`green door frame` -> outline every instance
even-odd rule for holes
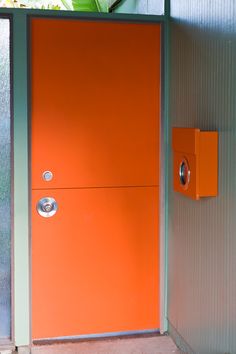
[[[13,164],[14,170],[14,218],[13,222],[14,228],[13,232],[14,237],[13,266],[13,311],[12,318],[13,324],[12,343],[18,347],[31,345],[31,252],[30,229],[30,195],[29,191],[30,183],[29,170],[30,164],[29,151],[29,94],[30,90],[28,86],[29,71],[28,67],[29,37],[28,29],[30,17],[36,16],[45,17],[68,18],[91,20],[136,22],[141,23],[162,23],[163,34],[162,41],[162,94],[161,143],[161,155],[162,167],[161,182],[162,188],[160,205],[161,209],[161,229],[160,233],[161,251],[161,262],[160,266],[161,276],[161,324],[160,329],[162,333],[167,331],[167,273],[168,265],[167,261],[168,249],[167,235],[168,195],[168,182],[167,159],[169,151],[168,142],[168,88],[169,68],[168,64],[169,50],[169,8],[167,4],[164,16],[109,13],[87,13],[67,11],[4,8],[0,8],[0,17],[7,17],[11,20],[13,62],[12,89],[13,94],[14,160]]]

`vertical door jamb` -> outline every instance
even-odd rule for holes
[[[27,84],[28,77],[27,72],[27,16],[25,12],[20,12],[13,13],[13,94],[14,116],[14,293],[17,295],[14,299],[14,308],[15,326],[14,330],[16,346],[28,346],[30,343],[30,262],[29,251],[29,206],[28,177],[29,173],[28,156],[28,107]]]
[[[161,56],[162,60],[161,71],[161,110],[160,133],[160,162],[161,166],[160,179],[160,332],[164,333],[168,331],[168,204],[169,182],[169,174],[168,170],[169,156],[169,48],[170,32],[169,28],[170,14],[170,0],[165,0],[165,20],[162,26],[162,37]]]

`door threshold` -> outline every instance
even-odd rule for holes
[[[59,343],[66,343],[81,342],[97,340],[105,340],[109,339],[113,340],[120,339],[125,339],[145,337],[157,336],[161,336],[160,330],[158,329],[153,329],[151,330],[140,330],[136,331],[116,332],[108,332],[100,334],[79,335],[75,336],[67,336],[59,337],[45,338],[34,340],[33,341],[33,345],[47,345]]]
[[[10,354],[14,352],[15,350],[15,345],[11,344],[4,344],[4,341],[3,344],[0,340],[0,354]]]

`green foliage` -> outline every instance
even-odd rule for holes
[[[8,7],[31,8],[47,9],[58,10],[62,10],[64,7],[66,10],[75,11],[98,12],[108,12],[108,4],[109,0],[0,0],[0,7]]]
[[[73,10],[78,11],[94,12],[98,12],[99,10],[97,4],[95,0],[72,0],[72,2]]]
[[[107,12],[109,11],[108,0],[96,0],[97,6],[100,12]]]
[[[41,9],[46,10],[61,10],[60,6],[58,5],[49,5],[49,4],[46,6],[42,5],[41,8]]]
[[[73,11],[73,8],[67,0],[61,0],[62,3],[66,9],[66,10]]]

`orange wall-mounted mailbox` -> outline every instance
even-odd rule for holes
[[[190,198],[197,200],[203,197],[217,196],[218,190],[218,132],[214,131],[200,131],[200,129],[190,128],[173,128],[172,133],[173,163],[173,179],[174,191],[179,192]]]

